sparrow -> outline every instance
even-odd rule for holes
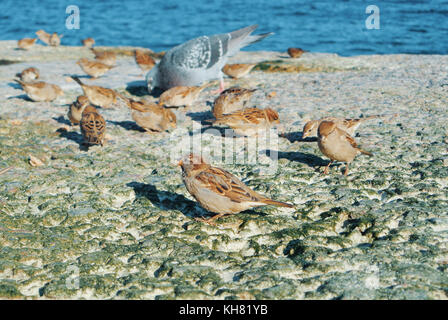
[[[321,152],[331,160],[324,170],[324,174],[327,174],[329,167],[333,161],[339,161],[347,163],[344,175],[347,176],[349,169],[349,165],[357,155],[361,153],[372,156],[372,154],[359,148],[355,140],[346,132],[338,127],[336,123],[332,121],[322,121],[318,128],[318,145]]]
[[[227,75],[232,78],[237,79],[241,78],[248,74],[256,65],[257,64],[226,64],[222,69],[223,72]]]
[[[216,119],[220,117],[224,114],[228,114],[244,108],[247,103],[257,89],[248,89],[237,87],[232,87],[223,91],[215,100],[213,106],[212,112]]]
[[[225,125],[231,128],[237,134],[243,136],[257,136],[261,130],[266,130],[274,124],[280,124],[278,113],[274,110],[269,108],[264,109],[252,108],[248,108],[241,110],[225,115],[223,115],[213,122],[214,125]]]
[[[198,98],[203,89],[210,84],[206,83],[200,86],[178,86],[167,90],[160,95],[159,100],[159,104],[169,107],[178,107],[183,106],[188,107],[192,105]]]
[[[82,42],[83,46],[88,48],[92,48],[95,43],[95,40],[94,39],[89,37],[90,38],[83,39]]]
[[[80,123],[80,127],[84,142],[84,144],[91,145],[100,144],[102,147],[104,143],[104,138],[106,127],[106,123],[104,119],[97,111],[95,107],[87,105],[82,113],[82,117]]]
[[[50,45],[50,39],[51,35],[44,31],[45,30],[41,30],[43,29],[39,30],[35,33],[39,38],[41,41],[48,45]]]
[[[37,39],[38,38],[23,38],[25,39],[18,40],[18,47],[24,50],[28,50],[29,49],[33,46]]]
[[[116,62],[116,55],[114,52],[110,51],[97,51],[93,48],[91,48],[92,53],[95,55],[95,60],[99,61],[100,62],[109,66],[115,66]]]
[[[155,65],[156,63],[154,59],[143,51],[144,50],[136,49],[135,52],[135,60],[143,72],[147,72],[152,69]]]
[[[27,83],[21,80],[14,79],[14,81],[18,82],[31,100],[38,102],[43,101],[51,101],[55,100],[59,96],[65,95],[60,87],[56,85],[43,82],[35,82]]]
[[[83,90],[84,94],[89,100],[93,104],[105,108],[110,108],[112,104],[116,103],[117,99],[120,95],[115,90],[98,86],[93,86],[82,83],[80,79],[75,76],[70,77],[79,84]]]
[[[39,72],[37,68],[31,67],[26,69],[25,69],[20,73],[15,75],[18,76],[24,82],[31,82],[38,79],[39,77]]]
[[[198,220],[209,223],[225,215],[238,213],[255,207],[269,205],[292,208],[293,206],[287,203],[276,201],[259,194],[250,188],[232,174],[220,168],[212,166],[204,161],[202,157],[191,153],[190,155],[179,161],[178,165],[182,167],[182,178],[187,190],[199,203],[202,207],[211,212],[218,214],[206,219],[202,218],[196,219]]]
[[[155,103],[149,103],[135,100],[131,99],[127,99],[127,104],[131,111],[131,115],[134,121],[142,128],[148,132],[162,132],[167,130],[170,128],[176,128],[176,117],[174,113],[170,110],[162,106]]]
[[[290,57],[295,58],[299,58],[305,51],[300,48],[289,48],[287,49],[287,53],[288,53]]]
[[[115,67],[102,63],[103,62],[89,60],[86,58],[80,58],[77,63],[82,69],[85,73],[89,75],[94,79],[95,79],[103,75],[108,71]]]
[[[49,43],[52,46],[59,46],[61,41],[60,39],[64,36],[62,34],[58,36],[58,34],[56,33],[54,33],[50,36]]]
[[[316,137],[319,125],[323,121],[331,121],[335,123],[339,128],[345,131],[350,135],[353,136],[358,127],[365,121],[367,120],[384,117],[381,115],[374,115],[370,116],[356,119],[348,119],[332,117],[327,117],[317,120],[313,120],[309,121],[304,125],[302,139],[309,137]]]
[[[80,123],[84,109],[90,104],[90,102],[86,96],[82,95],[78,96],[76,101],[75,101],[69,106],[69,110],[67,115],[72,125],[77,125]]]

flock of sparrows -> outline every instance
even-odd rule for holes
[[[192,108],[201,93],[210,83],[197,86],[177,86],[164,91],[160,96],[158,102],[138,101],[123,95],[112,89],[83,83],[77,76],[70,77],[81,86],[83,93],[69,107],[67,116],[72,125],[79,125],[85,144],[92,145],[104,145],[106,122],[96,107],[110,108],[120,99],[130,108],[132,118],[140,127],[149,132],[162,132],[176,127],[176,114],[169,108],[176,107]],[[294,207],[290,204],[272,200],[252,190],[231,173],[208,164],[200,155],[190,154],[178,163],[182,170],[183,181],[188,191],[199,203],[202,207],[216,215],[208,219],[198,219],[210,223],[223,215],[236,213],[255,207],[266,205],[274,205],[284,207]],[[227,126],[240,136],[254,136],[280,122],[279,114],[271,108],[261,109],[254,107],[249,107],[248,103],[256,89],[249,89],[238,87],[232,87],[220,92],[214,101],[212,111],[215,120],[208,120],[214,125]],[[379,115],[357,119],[344,119],[332,117],[309,121],[303,127],[303,138],[317,136],[319,150],[331,160],[323,172],[327,174],[331,163],[338,161],[347,163],[344,175],[348,174],[349,165],[358,154],[373,155],[359,147],[352,136],[361,123],[368,119],[379,118]],[[39,81],[39,71],[35,68],[29,68],[22,71],[16,80],[32,101],[52,101],[64,94],[60,86]],[[116,65],[116,55],[111,51],[96,51],[93,47],[95,40],[87,37],[81,43],[95,54],[95,60],[81,58],[77,63],[83,71],[94,79],[102,76]],[[236,79],[245,77],[257,64],[226,64],[221,70],[230,77]],[[142,50],[135,50],[135,61],[144,73],[150,71],[156,64],[153,58]],[[40,29],[36,34],[46,45],[59,46],[61,37],[55,33],[51,35]],[[26,38],[18,41],[18,47],[28,51],[37,39]],[[299,58],[305,51],[297,48],[289,48],[287,52],[293,58]]]

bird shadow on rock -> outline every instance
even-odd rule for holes
[[[26,94],[20,94],[22,95],[12,96],[8,97],[7,100],[14,99],[20,99],[30,102],[35,102],[29,98]]]
[[[182,212],[185,216],[192,218],[196,216],[202,216],[210,213],[202,208],[195,202],[186,198],[185,196],[171,192],[158,190],[154,185],[137,182],[131,182],[126,184],[127,186],[133,188],[136,198],[143,197],[147,198],[149,200],[156,206],[163,210],[178,210]]]
[[[266,152],[264,153],[269,157],[275,159],[275,153],[277,153],[277,159],[287,159],[291,161],[299,162],[307,165],[313,168],[317,167],[326,166],[329,162],[321,158],[312,154],[308,154],[296,151],[294,152],[288,152],[269,150],[264,150],[260,153]]]
[[[52,117],[53,120],[57,121],[57,122],[62,124],[71,126],[71,122],[68,120],[63,116],[58,116],[60,117]]]
[[[69,140],[71,140],[79,144],[79,148],[82,151],[88,151],[89,147],[89,145],[88,144],[84,144],[83,138],[81,134],[77,132],[73,131],[68,131],[64,128],[60,128],[55,131],[58,132],[60,136]]]
[[[298,132],[292,132],[284,133],[278,136],[286,139],[291,143],[293,143],[297,141],[302,142],[317,142],[317,138],[315,137],[308,137],[304,139],[302,138],[303,134],[303,133],[302,131]]]
[[[80,79],[92,79],[92,77],[88,75],[83,74],[81,75],[77,74],[73,74],[65,73],[66,74],[62,74],[64,75],[62,76],[73,77],[71,76],[76,77]]]
[[[107,120],[107,122],[112,124],[115,125],[121,126],[123,128],[129,131],[135,131],[142,132],[146,132],[146,130],[145,130],[139,126],[133,121],[117,121]]]
[[[148,89],[145,81],[141,80],[142,81],[132,81],[127,83],[126,87],[126,91],[130,93],[131,95],[140,97],[149,95]]]
[[[202,125],[210,125],[211,122],[204,122],[204,120],[214,120],[214,116],[213,115],[210,111],[205,111],[203,112],[187,112],[186,115],[190,117],[193,121],[201,122]]]

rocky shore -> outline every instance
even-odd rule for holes
[[[220,164],[258,192],[295,205],[295,209],[266,207],[219,219],[216,227],[192,219],[205,213],[188,193],[182,183],[180,170],[170,158],[174,138],[169,133],[147,134],[134,124],[126,106],[99,110],[107,122],[106,145],[82,149],[79,127],[70,127],[67,117],[68,106],[82,91],[76,83],[67,79],[71,75],[80,75],[84,82],[115,89],[126,95],[154,99],[148,95],[142,73],[134,61],[131,48],[99,48],[118,52],[117,66],[97,80],[89,80],[75,62],[82,57],[94,57],[88,49],[81,47],[48,47],[36,45],[29,51],[16,50],[16,41],[0,41],[0,298],[7,299],[291,299],[448,299],[448,111],[448,55],[398,55],[342,57],[334,54],[306,53],[300,58],[292,59],[282,52],[241,52],[229,62],[259,63],[250,74],[239,80],[226,79],[227,84],[258,89],[250,103],[258,107],[270,107],[279,111],[283,134],[265,154],[278,154],[277,170],[264,175],[255,164]],[[342,175],[344,164],[333,165],[329,175],[321,175],[328,160],[320,152],[314,140],[301,141],[301,131],[306,120],[327,116],[358,117],[374,114],[398,114],[394,117],[365,122],[358,130],[356,141],[375,156],[355,158],[348,178]],[[54,102],[31,102],[13,79],[17,73],[30,66],[37,67],[44,81],[60,85],[66,95]],[[202,93],[197,104],[188,111],[177,111],[179,132],[195,135],[202,120],[209,119],[216,86],[211,86]],[[30,165],[30,156],[38,158],[42,165]],[[211,142],[202,139],[206,149]]]

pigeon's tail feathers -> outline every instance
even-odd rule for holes
[[[260,34],[256,35],[251,35],[244,39],[241,47],[245,47],[246,46],[260,41],[269,36],[274,34],[273,32],[269,32],[269,33]]]
[[[259,25],[252,25],[245,28],[234,31],[230,33],[230,37],[231,37],[229,45],[229,56],[234,54],[244,47],[259,41],[274,33],[267,33],[256,35],[250,35]]]

